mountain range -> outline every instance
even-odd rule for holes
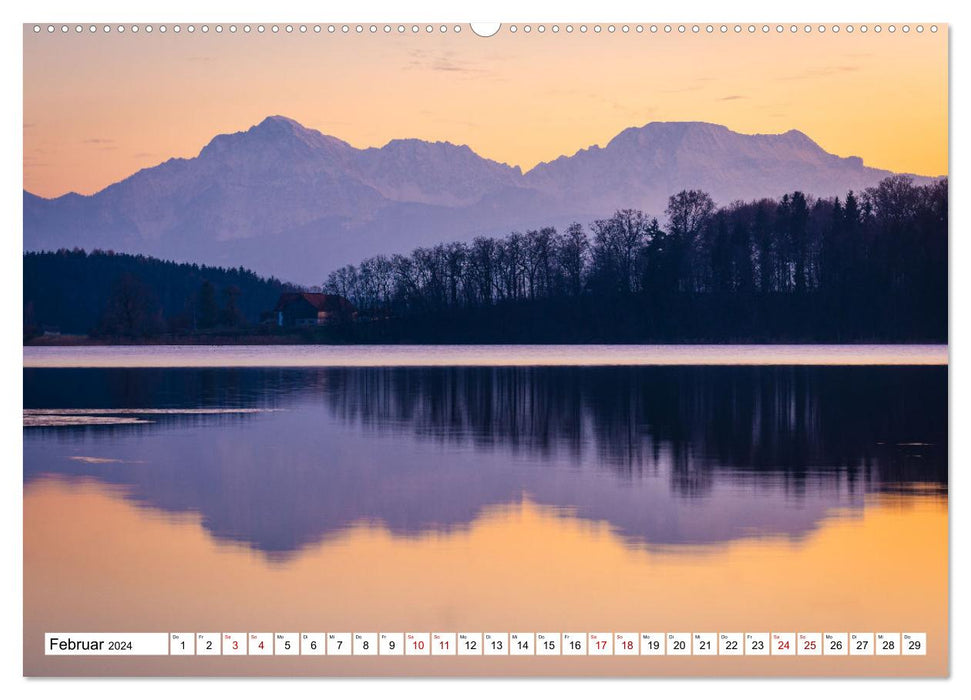
[[[564,226],[575,220],[585,224],[621,208],[641,208],[662,219],[668,196],[683,189],[704,189],[720,204],[780,195],[795,190],[818,196],[840,195],[870,186],[894,173],[865,166],[860,158],[831,155],[802,132],[793,130],[780,134],[741,134],[719,125],[700,122],[655,122],[623,130],[604,147],[592,146],[525,171],[479,156],[467,146],[413,139],[394,140],[382,147],[361,149],[281,116],[272,116],[243,132],[215,136],[195,158],[175,158],[136,173],[90,196],[71,193],[49,200],[24,191],[24,249],[47,250],[63,247],[99,248],[223,266],[246,266],[261,273],[304,284],[320,284],[331,269],[380,253],[407,252],[418,246],[549,225]]]

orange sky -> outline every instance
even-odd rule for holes
[[[930,175],[948,173],[947,27],[935,33],[782,33],[634,33],[501,33],[485,40],[465,28],[461,34],[322,34],[162,33],[35,34],[24,26],[24,188],[46,197],[73,191],[87,194],[170,157],[193,157],[215,134],[243,130],[272,114],[282,114],[360,147],[379,146],[394,138],[413,137],[465,144],[486,157],[527,168],[593,144],[603,145],[624,128],[653,121],[692,120],[716,122],[745,133],[802,130],[826,149],[842,156],[859,155],[871,166]]]

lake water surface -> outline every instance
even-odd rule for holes
[[[400,348],[25,348],[24,421],[25,673],[45,674],[572,675],[945,675],[948,655],[947,347],[827,346],[516,348]],[[917,631],[929,635],[926,657],[346,658],[73,658],[42,655],[44,631]]]

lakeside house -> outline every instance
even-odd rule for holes
[[[334,322],[351,320],[357,316],[356,310],[349,300],[339,295],[303,292],[291,292],[281,294],[275,307],[269,316],[269,320],[278,327],[295,327],[322,325]]]

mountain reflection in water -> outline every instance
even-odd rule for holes
[[[24,369],[24,475],[26,487],[43,478],[86,478],[121,487],[120,492],[140,505],[172,513],[197,512],[212,536],[249,545],[279,560],[363,522],[378,523],[397,535],[413,537],[467,527],[487,508],[529,500],[567,516],[605,522],[631,545],[644,547],[716,545],[745,537],[804,537],[837,510],[843,518],[864,508],[866,493],[897,490],[937,499],[947,495],[947,367],[499,367],[489,368],[246,369]],[[30,423],[38,413],[55,417],[51,423]]]

